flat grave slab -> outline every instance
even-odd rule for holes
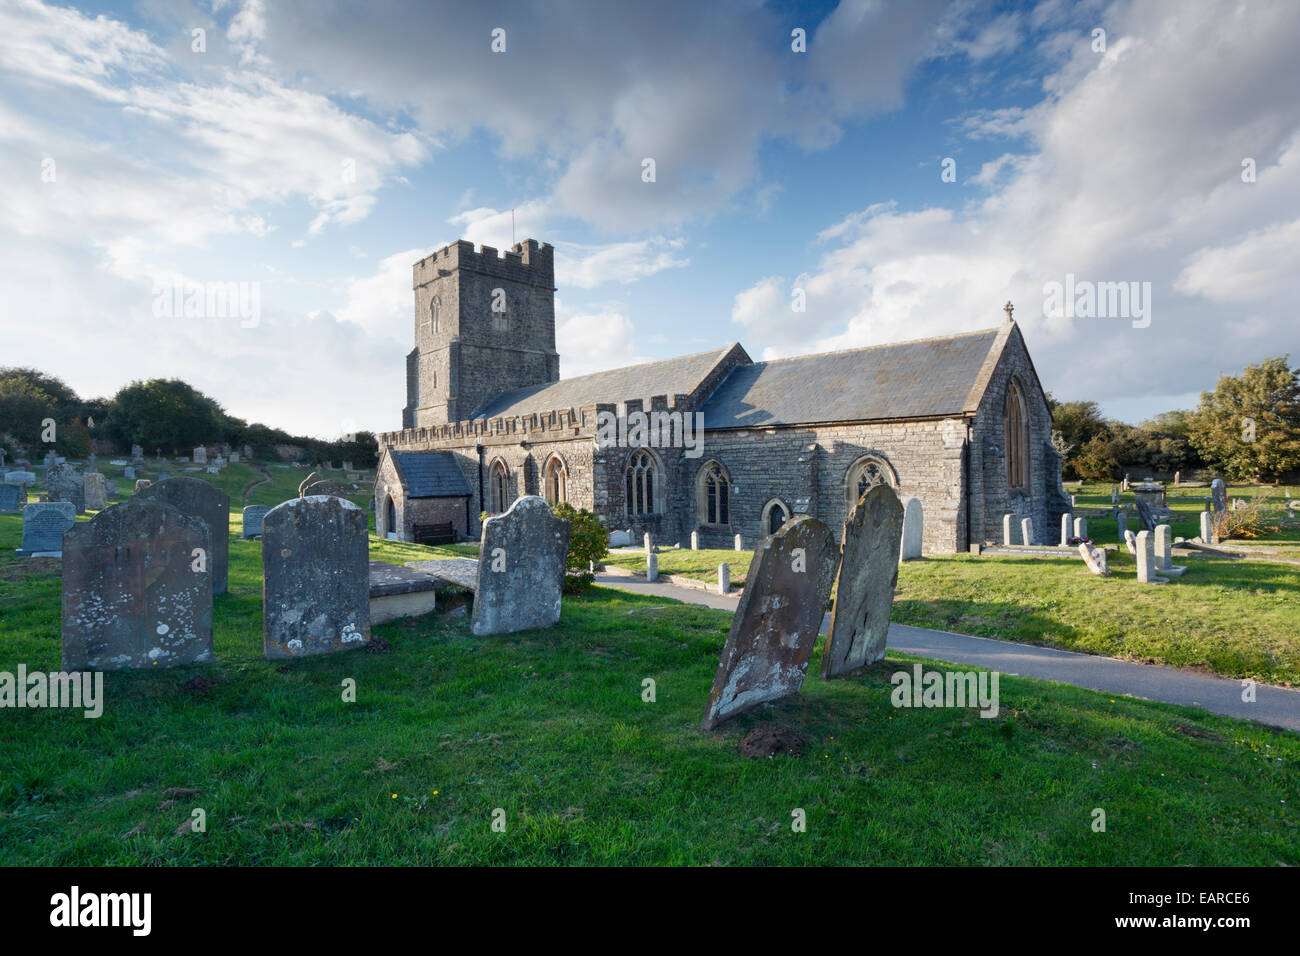
[[[454,585],[473,591],[477,591],[478,560],[467,558],[454,558],[450,559],[426,560],[405,562],[405,567],[424,572],[442,580],[439,586]]]

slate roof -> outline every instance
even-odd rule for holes
[[[540,413],[598,403],[615,403],[629,399],[647,399],[653,395],[689,394],[696,389],[718,362],[734,347],[734,343],[725,348],[570,378],[500,394],[489,401],[471,417],[476,419]]]
[[[431,451],[391,451],[392,456],[409,498],[425,498],[471,496],[471,490],[451,451],[435,450]]]
[[[991,352],[1002,330],[990,329],[978,332],[743,365],[735,368],[703,404],[704,428],[732,428],[786,424],[938,417],[975,411],[986,380],[986,364],[997,359]]]

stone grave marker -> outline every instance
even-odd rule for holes
[[[699,550],[699,536],[698,531],[692,531],[690,537],[690,549],[695,551]]]
[[[843,529],[843,549],[836,582],[836,596],[820,673],[825,678],[854,670],[883,659],[894,592],[897,582],[901,534],[905,521],[904,509],[892,488],[882,484],[870,489],[858,502]]]
[[[657,555],[653,553],[646,554],[646,563],[647,567],[646,574],[647,581],[652,583],[658,580],[658,560]]]
[[[1011,546],[1021,543],[1016,540],[1019,526],[1015,518],[1012,514],[1004,514],[1003,521],[1003,546]]]
[[[488,518],[483,525],[471,630],[477,637],[552,626],[559,621],[570,536],[569,522],[553,514],[545,499],[531,494],[517,499],[505,513]],[[647,565],[654,555],[647,532]]]
[[[1213,515],[1211,511],[1205,510],[1200,513],[1200,536],[1202,543],[1211,545],[1213,537]]]
[[[27,494],[25,488],[19,485],[7,483],[0,485],[0,513],[8,513],[15,514],[20,513],[27,503]]]
[[[1112,575],[1108,568],[1106,549],[1089,546],[1085,541],[1078,544],[1078,550],[1090,572],[1096,575],[1107,577]]]
[[[827,526],[813,517],[799,516],[785,523],[776,534],[761,540],[755,552],[719,663],[702,724],[705,731],[759,703],[791,695],[800,691],[816,640],[839,559],[839,550]],[[897,572],[896,560],[891,570]]]
[[[201,479],[182,476],[159,481],[135,492],[132,501],[145,500],[159,501],[174,506],[183,513],[196,516],[205,522],[211,531],[211,549],[207,557],[213,580],[214,594],[225,594],[228,588],[229,516],[229,495]]]
[[[645,532],[643,536],[643,543],[644,551],[647,555],[653,552],[653,544],[650,532]]]
[[[23,470],[10,470],[4,479],[5,484],[29,487],[35,483],[37,477],[35,473],[29,470]]]
[[[1160,577],[1156,575],[1154,546],[1152,531],[1142,530],[1136,535],[1137,580],[1141,583],[1168,583],[1167,579]]]
[[[1227,511],[1227,497],[1226,486],[1222,478],[1215,478],[1211,483],[1211,500],[1212,508],[1215,513],[1221,513]]]
[[[923,538],[923,509],[920,500],[915,497],[910,497],[904,507],[902,529],[902,538],[900,548],[900,561],[918,559],[922,556]]]
[[[132,466],[127,466],[124,470],[124,479],[133,480],[136,478],[136,469]]]
[[[1136,537],[1133,531],[1125,529],[1124,534],[1124,541],[1130,554],[1136,555],[1137,551],[1137,546]]]
[[[263,622],[265,655],[272,659],[291,658],[361,648],[370,640],[368,526],[366,512],[351,502],[331,496],[310,496],[285,501],[263,516],[262,558],[264,577]]]
[[[195,464],[207,464],[207,453],[205,447],[200,446],[193,449],[192,459]]]
[[[267,506],[253,505],[243,508],[242,515],[243,530],[242,537],[248,539],[261,536],[263,532],[263,524],[265,515],[272,509]]]
[[[1060,524],[1060,546],[1064,547],[1068,546],[1069,540],[1072,536],[1072,523],[1073,517],[1071,512],[1066,512],[1061,515]]]
[[[718,585],[719,593],[724,594],[729,593],[731,585],[730,582],[730,565],[724,562],[719,564],[718,571]]]
[[[62,550],[63,534],[75,524],[75,507],[70,501],[28,503],[23,510],[22,546],[17,553],[24,556],[59,555]]]
[[[734,537],[734,551],[740,551],[744,550],[744,540],[743,535],[737,533]]]
[[[1034,535],[1032,517],[1026,517],[1021,520],[1021,540],[1024,545],[1032,545],[1034,542]]]
[[[158,501],[134,501],[103,510],[90,521],[79,523],[64,536],[64,558],[62,568],[62,624],[63,666],[65,670],[102,670],[180,666],[213,661],[213,578],[210,566],[196,570],[194,552],[210,550],[211,532],[201,519]]]
[[[144,488],[148,488],[152,485],[152,481],[148,479],[136,479],[133,490],[133,494],[137,493]]]
[[[76,513],[85,513],[85,501],[83,476],[70,465],[51,464],[46,470],[42,481],[50,501],[65,501],[73,504]]]
[[[1186,570],[1186,566],[1174,566],[1172,560],[1172,527],[1167,524],[1161,524],[1156,527],[1154,538],[1155,568],[1157,573],[1167,577],[1181,577]]]
[[[107,507],[108,489],[104,475],[97,472],[88,472],[83,475],[83,489],[84,503],[87,510],[102,511]]]
[[[1083,517],[1078,517],[1074,519],[1074,536],[1080,539],[1084,539],[1088,537],[1087,532],[1087,519]]]
[[[1128,531],[1127,527],[1128,515],[1127,511],[1119,511],[1117,514],[1117,529],[1120,540],[1124,540]]]

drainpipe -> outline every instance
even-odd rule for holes
[[[476,451],[478,459],[478,499],[480,503],[480,511],[487,510],[481,506],[484,504],[483,491],[484,445],[476,444]],[[468,516],[469,503],[467,501],[467,520]],[[467,523],[467,530],[471,526]]]

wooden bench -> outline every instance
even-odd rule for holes
[[[446,522],[437,524],[413,525],[413,537],[414,543],[426,545],[456,543],[457,536],[452,523]]]

